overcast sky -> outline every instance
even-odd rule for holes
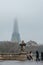
[[[26,43],[27,41],[31,40],[35,41],[39,43],[43,43],[43,0],[0,0],[0,41],[4,41],[11,40],[13,30],[13,26],[15,18],[17,18],[18,22],[19,31],[21,38],[21,40],[25,40]]]

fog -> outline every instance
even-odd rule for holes
[[[0,41],[1,41],[5,40],[3,41],[11,40],[12,35],[13,31],[13,29],[15,18],[17,18],[19,31],[21,38],[21,40],[24,40],[26,42],[30,40],[33,40],[41,44],[42,42],[43,44],[43,0],[0,0]]]

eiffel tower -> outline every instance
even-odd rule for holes
[[[18,23],[16,18],[14,24],[13,32],[11,40],[13,42],[19,42],[17,43],[21,42],[20,36],[18,28]]]

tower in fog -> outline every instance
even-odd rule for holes
[[[20,42],[21,41],[19,32],[18,27],[18,23],[16,18],[14,24],[13,32],[12,36],[11,41],[16,42]]]

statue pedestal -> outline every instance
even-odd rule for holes
[[[28,53],[26,52],[20,52],[20,54],[25,55]]]

